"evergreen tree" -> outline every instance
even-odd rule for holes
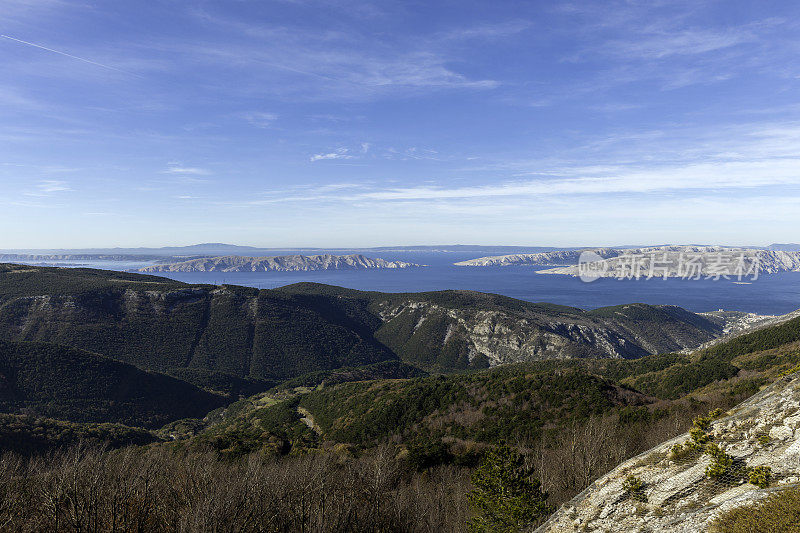
[[[553,510],[547,504],[547,493],[541,491],[540,482],[532,476],[533,469],[526,465],[524,457],[505,443],[501,443],[498,447],[489,452],[479,467],[472,475],[473,490],[468,494],[468,501],[475,516],[469,522],[470,531],[476,533],[510,533],[519,531],[534,524],[538,519],[548,514]]]

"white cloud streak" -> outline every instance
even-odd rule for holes
[[[243,119],[253,126],[264,129],[269,128],[278,118],[278,114],[263,112],[246,112],[239,115],[243,118]]]
[[[100,63],[64,52],[13,37],[4,34],[0,34],[0,38],[2,38],[50,52],[57,54],[76,60],[106,69],[134,76],[138,76],[138,75],[118,68]]]
[[[73,190],[66,181],[59,180],[41,180],[35,185],[35,190],[26,192],[23,195],[30,197],[46,197],[53,196],[54,194]]]
[[[66,182],[59,180],[44,180],[37,185],[38,189],[45,193],[51,193],[56,192],[67,191],[72,190]]]
[[[677,32],[664,32],[629,41],[609,41],[605,48],[609,52],[621,55],[627,58],[636,57],[647,59],[659,59],[677,55],[696,55],[724,49],[755,40],[755,36],[748,32],[741,29],[720,32],[705,30],[685,30]]]
[[[163,174],[179,175],[200,176],[208,175],[211,173],[206,169],[195,167],[190,167],[184,166],[177,164],[170,164],[167,169],[162,171]]]
[[[349,149],[344,148],[340,148],[334,152],[326,153],[315,154],[310,157],[310,161],[312,162],[324,160],[330,160],[353,159],[355,156],[348,154]]]
[[[508,197],[526,198],[548,196],[628,194],[640,194],[700,190],[731,189],[745,189],[772,186],[800,186],[800,158],[767,162],[740,162],[712,163],[644,170],[627,171],[622,168],[603,176],[590,176],[568,177],[506,182],[494,185],[451,188],[421,187],[398,188],[364,193],[359,198],[373,200],[427,200],[473,198]]]

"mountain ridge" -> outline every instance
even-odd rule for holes
[[[229,391],[247,386],[235,380],[246,380],[254,386],[311,372],[399,359],[427,370],[438,369],[448,371],[545,358],[596,357],[632,357],[693,347],[712,340],[723,332],[724,322],[671,307],[639,304],[589,311],[550,304],[537,304],[497,295],[466,291],[443,291],[427,293],[392,293],[364,292],[307,282],[268,291],[235,286],[189,285],[156,276],[100,270],[18,266],[0,266],[0,338],[19,341],[46,341],[96,352],[143,368],[191,379],[194,384],[218,390],[227,379]]]
[[[252,257],[231,255],[215,257],[193,259],[173,263],[153,265],[139,269],[142,272],[242,272],[268,271],[295,271],[383,269],[401,269],[422,267],[423,265],[401,261],[391,261],[381,258],[370,258],[360,254],[338,255],[322,254],[320,255],[295,255]]]

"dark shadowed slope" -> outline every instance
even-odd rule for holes
[[[50,344],[0,341],[0,412],[20,412],[80,422],[115,422],[146,427],[159,427],[169,421],[189,417],[202,417],[210,411],[227,403],[222,396],[209,393],[172,377],[143,371],[133,366],[84,351]]]
[[[329,298],[288,294],[240,287],[189,285],[151,276],[102,271],[28,267],[0,267],[0,339],[49,342],[88,350],[147,369],[176,374],[205,386],[214,384],[214,388],[239,387],[236,380],[247,379],[263,390],[272,384],[266,380],[288,378],[314,371],[367,364],[398,358],[390,351],[370,335],[381,320],[347,301],[341,305]]]

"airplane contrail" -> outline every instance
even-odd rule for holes
[[[37,48],[51,52],[77,60],[97,66],[107,69],[135,76],[137,75],[111,66],[106,65],[70,54],[43,46],[6,35],[0,33],[0,37]]]

